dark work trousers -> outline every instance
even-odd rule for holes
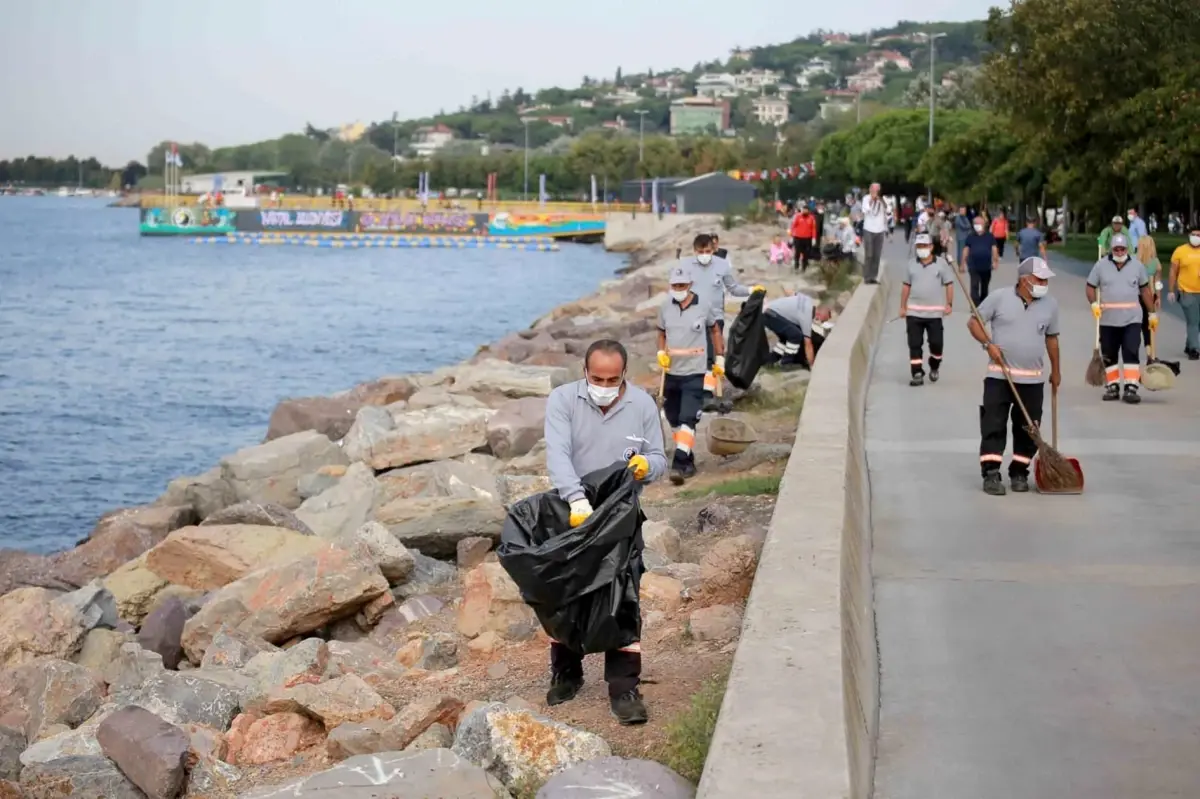
[[[905,238],[907,244],[910,240],[912,235],[913,225],[913,219],[909,218],[904,220]]]
[[[794,363],[806,367],[812,367],[809,363],[803,346],[805,337],[801,328],[797,325],[789,321],[774,311],[768,310],[763,315],[764,326],[776,335],[781,346],[774,351],[781,356],[780,363]],[[811,336],[814,354],[816,355],[824,341],[823,334],[814,329]]]
[[[913,377],[923,376],[923,347],[925,339],[928,339],[930,355],[928,364],[931,371],[939,371],[943,353],[944,331],[943,318],[920,318],[906,315],[907,336],[910,355],[910,369]]]
[[[1105,369],[1106,385],[1120,384],[1122,377],[1128,386],[1140,382],[1140,364],[1141,324],[1136,323],[1124,326],[1100,326],[1100,351]]]
[[[810,258],[809,244],[810,240],[798,237],[792,237],[794,268],[807,268],[809,258]]]
[[[1011,418],[1013,438],[1013,455],[1009,467],[1009,475],[1027,476],[1030,464],[1037,450],[1035,442],[1026,429],[1026,421],[1012,394],[1009,384],[1004,378],[989,377],[984,379],[983,399],[980,409],[980,423],[981,433],[980,456],[981,473],[985,476],[990,472],[1000,472],[1006,445],[1008,424]],[[1044,383],[1028,384],[1016,383],[1016,390],[1035,424],[1040,423],[1042,414]]]
[[[670,427],[676,431],[675,438],[676,447],[674,461],[683,462],[692,460],[695,431],[699,423],[704,402],[704,373],[689,375],[666,375],[664,383],[664,394],[663,409]],[[681,449],[680,443],[686,444],[686,449]],[[687,427],[688,431],[680,431],[681,427]]]
[[[969,269],[971,299],[976,306],[979,306],[988,296],[992,271],[990,268],[985,271]]]
[[[711,335],[706,337],[707,370],[711,370],[715,363],[715,354],[713,340]],[[723,318],[717,320],[716,324],[721,335],[723,335],[725,321]]]
[[[637,687],[640,681],[641,663],[640,644],[634,644],[624,649],[605,651],[604,679],[607,683],[610,697],[616,698]],[[559,643],[553,641],[550,648],[551,654],[551,668],[553,674],[576,679],[583,679],[583,655],[574,651]]]
[[[1151,343],[1151,333],[1149,325],[1149,314],[1154,311],[1147,306],[1139,295],[1139,303],[1143,311],[1141,327],[1142,339],[1144,344],[1147,349],[1147,355],[1149,358],[1149,350]]]

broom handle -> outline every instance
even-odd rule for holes
[[[1098,351],[1100,343],[1100,319],[1096,317],[1095,324],[1095,338],[1094,349]],[[1096,293],[1096,301],[1099,305],[1101,301],[1100,289],[1097,286]]]
[[[1025,419],[1027,426],[1031,429],[1037,429],[1026,407],[1017,390],[1005,358],[1001,351],[1000,365],[1005,378],[1009,385],[1015,401]],[[962,279],[961,275],[951,262],[950,265],[951,271],[964,294],[973,315],[988,339],[985,344],[989,345],[993,343],[988,333],[986,325],[970,295],[969,290]]]
[[[1058,449],[1058,388],[1052,385],[1052,448]]]

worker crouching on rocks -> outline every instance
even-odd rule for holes
[[[1129,241],[1124,233],[1116,233],[1111,238],[1109,254],[1096,262],[1086,281],[1086,294],[1094,316],[1099,322],[1100,350],[1105,370],[1105,401],[1123,400],[1131,405],[1139,403],[1141,328],[1143,307],[1154,308],[1153,294],[1145,267],[1141,262],[1130,257]],[[1149,312],[1149,327],[1152,331],[1158,327],[1157,312]],[[1121,390],[1122,380],[1125,384],[1123,397]]]
[[[714,306],[703,301],[693,289],[692,277],[683,267],[674,267],[669,278],[669,295],[660,307],[658,322],[658,363],[666,372],[663,385],[663,407],[668,423],[674,431],[675,450],[670,475],[672,483],[679,485],[696,473],[694,461],[695,431],[699,423],[704,401],[705,383],[710,374],[719,380],[724,378],[724,342]],[[706,366],[707,353],[710,346],[715,354],[711,374]]]
[[[968,324],[970,335],[983,345],[990,358],[980,409],[980,462],[985,493],[998,496],[1007,493],[1000,476],[1010,416],[1012,421],[1013,453],[1009,468],[1010,484],[1014,492],[1028,492],[1029,467],[1038,448],[1025,427],[1025,421],[1004,373],[1005,363],[1015,389],[1035,425],[1040,424],[1043,404],[1043,354],[1049,354],[1051,386],[1057,388],[1061,382],[1059,351],[1059,310],[1056,300],[1048,295],[1050,278],[1055,276],[1043,259],[1027,258],[1018,268],[1018,282],[1013,289],[993,292],[977,308],[979,316],[990,328],[990,336],[973,314]]]
[[[584,493],[580,476],[625,460],[637,480],[644,484],[660,478],[666,471],[666,458],[657,403],[647,392],[626,382],[628,354],[618,341],[603,340],[592,343],[585,354],[585,378],[553,389],[548,399],[544,432],[549,479],[560,496],[570,504],[570,526],[578,527],[594,512]],[[642,724],[648,720],[646,708],[638,689],[641,669],[640,642],[605,653],[604,679],[608,684],[611,710],[622,725]],[[573,699],[583,686],[583,656],[556,642],[551,643],[551,685],[546,697],[547,705],[558,705]],[[634,544],[639,559],[642,545],[640,534]]]
[[[767,302],[763,316],[763,325],[779,339],[772,349],[768,363],[784,368],[812,368],[816,355],[824,341],[831,315],[830,309],[826,307],[817,307],[813,299],[804,293],[788,293],[783,298]]]
[[[929,377],[932,382],[937,382],[943,355],[944,335],[943,317],[950,315],[953,303],[954,277],[947,264],[934,258],[932,237],[926,233],[918,234],[914,243],[916,259],[910,263],[901,293],[899,316],[906,320],[907,337],[910,354],[911,386],[924,385],[923,351],[926,338],[929,345]]]

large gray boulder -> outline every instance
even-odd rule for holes
[[[245,448],[221,460],[222,477],[233,487],[237,499],[280,504],[289,510],[298,508],[302,501],[297,490],[297,484],[300,478],[326,465],[348,463],[345,453],[327,437],[314,431],[305,431],[282,437],[261,445]]]
[[[243,799],[263,799],[302,796],[318,799],[377,799],[385,795],[390,799],[496,799],[497,794],[483,769],[468,762],[450,750],[431,749],[417,752],[383,752],[350,757],[335,767],[287,784],[259,789],[243,795]]]
[[[628,760],[617,757],[606,757],[577,764],[551,777],[536,794],[536,799],[596,799],[601,796],[622,797],[653,797],[657,799],[694,799],[696,791],[690,783],[671,769],[657,762],[646,760]]]
[[[66,757],[43,763],[30,764],[22,771],[20,785],[32,799],[49,799],[53,797],[69,797],[73,799],[146,799],[146,795],[131,782],[112,761],[102,755]]]
[[[413,411],[391,412],[384,408],[366,407],[360,410],[355,423],[345,440],[346,455],[353,461],[361,461],[377,471],[418,463],[448,459],[487,445],[486,422],[494,412],[485,408],[467,408],[455,406],[439,406]]]
[[[208,516],[201,522],[200,526],[229,525],[236,524],[284,528],[306,535],[312,535],[313,531],[290,510],[280,505],[269,503],[246,501],[229,506]]]
[[[505,508],[497,498],[436,497],[427,499],[399,500],[377,510],[376,517],[405,546],[438,558],[456,558],[458,542],[465,538],[479,536],[491,538],[497,545],[506,515]]]
[[[465,760],[480,766],[506,785],[546,780],[558,771],[581,762],[611,756],[609,745],[597,735],[500,703],[490,703],[479,707],[461,720],[457,729],[453,751]]]
[[[171,506],[184,505],[192,508],[198,519],[202,520],[225,507],[237,503],[237,496],[233,487],[223,475],[222,468],[218,466],[200,475],[180,477],[170,482],[165,494],[157,500],[156,504]]]
[[[485,468],[469,463],[453,460],[421,464],[390,471],[378,477],[379,487],[378,502],[381,507],[399,500],[422,499],[441,497],[480,498],[499,498],[499,492],[496,476]]]
[[[455,392],[505,396],[512,398],[547,396],[555,388],[571,379],[569,370],[562,367],[551,367],[516,364],[497,359],[484,359],[473,363],[464,364],[454,369],[452,386]]]
[[[190,743],[189,737],[180,729],[144,709],[137,707],[126,707],[113,712],[98,726],[97,739],[106,757],[117,765],[123,774],[151,799],[174,799],[183,788]]]
[[[538,396],[512,400],[500,406],[495,415],[488,420],[487,433],[489,447],[496,457],[507,459],[527,454],[543,437],[546,411],[546,398]]]
[[[318,495],[305,500],[296,512],[297,518],[319,536],[328,540],[339,540],[351,534],[372,518],[372,514],[377,502],[379,486],[372,469],[363,463],[357,462],[351,464],[335,485]]]

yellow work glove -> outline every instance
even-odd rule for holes
[[[570,503],[570,510],[569,523],[572,528],[579,526],[587,520],[593,512],[593,508],[586,498],[581,498]]]
[[[642,455],[638,454],[633,456],[628,462],[628,468],[632,471],[635,478],[640,481],[645,479],[649,472],[649,464],[647,459]]]
[[[1149,313],[1148,325],[1151,330],[1156,330],[1158,326],[1158,317],[1157,313]]]
[[[765,293],[767,289],[761,285],[755,285],[751,287],[751,294],[762,292]]]
[[[712,370],[712,374],[719,379],[725,376],[725,356],[715,356],[713,369]]]
[[[671,362],[670,355],[665,351],[661,350],[657,352],[657,361],[662,369],[669,369]]]
[[[1101,318],[1102,312],[1100,304],[1097,302],[1093,302],[1091,305],[1091,310],[1094,317],[1097,320]]]

